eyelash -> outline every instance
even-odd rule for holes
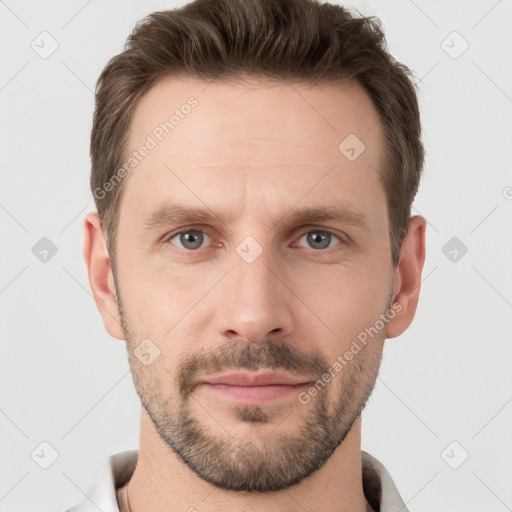
[[[318,252],[329,252],[339,246],[346,244],[346,240],[345,240],[339,235],[328,229],[321,228],[317,228],[313,227],[301,233],[297,240],[299,240],[305,235],[316,232],[319,233],[326,233],[338,239],[340,242],[331,247],[327,247],[323,249],[317,249],[309,248],[313,251]],[[210,236],[202,229],[191,227],[189,227],[173,233],[165,238],[163,242],[167,244],[174,238],[179,235],[196,231]],[[192,250],[175,246],[179,250],[186,253],[193,253],[198,252],[202,249],[208,248],[208,246]]]

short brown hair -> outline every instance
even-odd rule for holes
[[[356,16],[343,7],[311,0],[196,0],[180,8],[156,12],[139,21],[127,40],[124,51],[112,58],[101,73],[96,86],[96,102],[91,139],[91,188],[106,237],[110,258],[114,263],[122,186],[109,187],[107,194],[104,188],[122,164],[134,109],[138,101],[160,78],[171,76],[185,75],[206,80],[218,79],[235,81],[243,76],[250,76],[308,83],[337,83],[350,78],[356,79],[369,94],[380,116],[385,140],[385,149],[379,175],[387,197],[392,265],[398,265],[402,241],[408,229],[412,204],[418,188],[424,161],[418,102],[411,71],[389,54],[380,20],[375,17]]]

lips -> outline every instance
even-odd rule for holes
[[[297,378],[285,373],[266,371],[258,374],[238,371],[210,377],[203,380],[201,384],[210,392],[223,400],[227,400],[238,405],[254,405],[292,398],[298,392],[311,383],[306,379]]]
[[[204,379],[204,383],[211,384],[222,384],[234,386],[245,386],[249,387],[258,386],[273,386],[277,385],[292,386],[309,383],[308,379],[301,379],[293,377],[288,374],[276,372],[267,372],[269,371],[256,374],[244,372],[233,372],[210,377]]]

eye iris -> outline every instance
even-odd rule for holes
[[[320,231],[314,231],[307,234],[308,243],[310,243],[315,247],[313,248],[318,248],[322,249],[328,247],[330,243],[330,239],[331,235],[329,233]],[[314,246],[318,243],[319,245]]]
[[[203,234],[199,231],[191,231],[180,234],[180,242],[188,249],[197,249],[202,245],[203,241]]]

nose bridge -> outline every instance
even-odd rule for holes
[[[276,289],[275,277],[270,269],[276,266],[277,258],[272,254],[272,250],[267,247],[260,249],[254,246],[256,242],[244,241],[236,249],[237,256],[235,260],[235,268],[233,269],[234,279],[238,282],[239,300],[245,297],[250,298],[258,296],[261,298],[268,296],[269,299],[279,293]]]
[[[271,331],[279,332],[281,337],[290,333],[292,322],[287,289],[275,274],[280,274],[277,270],[280,266],[279,257],[273,250],[270,244],[260,244],[253,237],[248,237],[237,246],[233,255],[233,268],[223,291],[227,296],[227,300],[222,301],[226,308],[221,314],[221,330],[223,335],[241,337],[250,342],[258,342],[265,338]]]

